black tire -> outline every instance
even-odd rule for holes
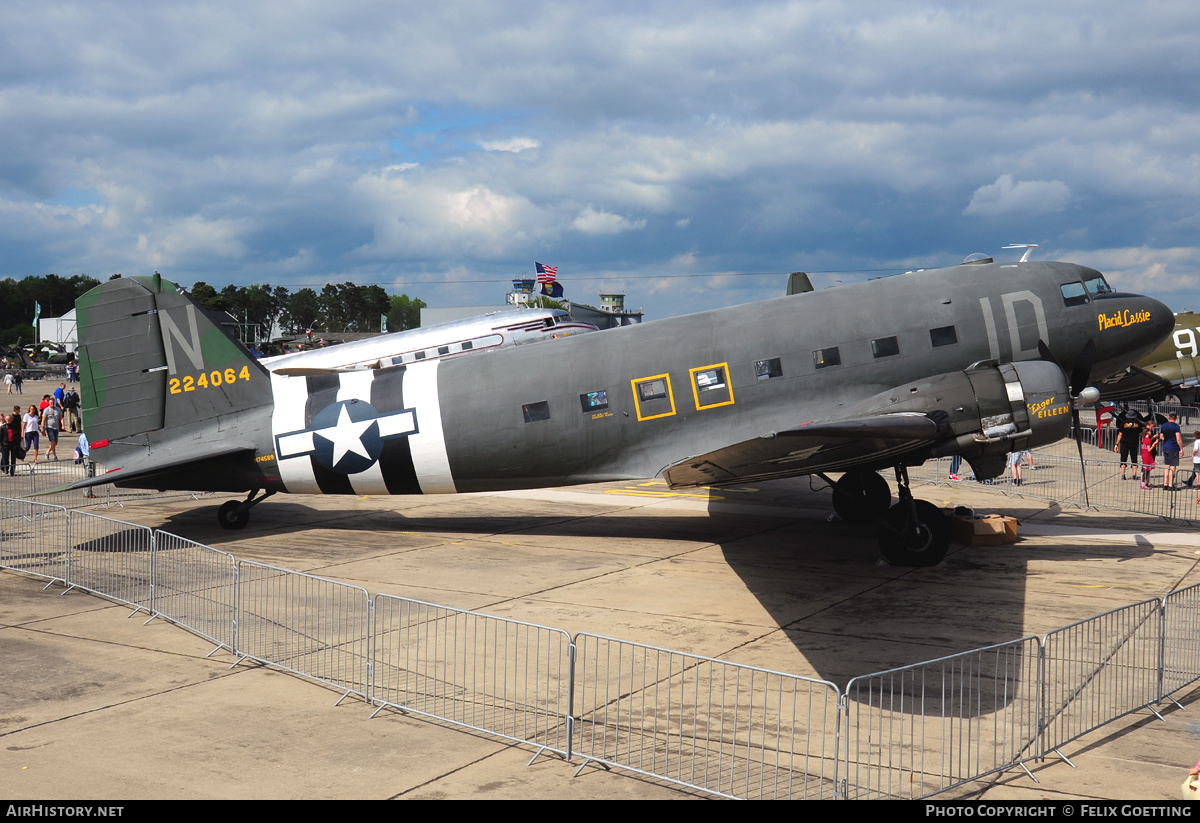
[[[878,517],[884,517],[891,502],[891,492],[888,483],[877,472],[862,470],[852,470],[847,472],[836,482],[833,492],[833,504],[836,514],[843,522],[852,523],[866,522],[871,519],[868,513],[873,513]]]
[[[895,566],[924,567],[936,565],[946,556],[950,541],[950,527],[945,515],[933,504],[917,499],[915,505],[918,522],[916,529],[907,528],[910,512],[908,505],[902,501],[891,507],[886,516],[886,524],[880,524],[878,539],[881,552],[887,561]]]
[[[221,505],[218,511],[218,520],[222,527],[226,529],[242,529],[248,524],[249,518],[249,510],[241,510],[241,504],[237,501],[227,501]]]

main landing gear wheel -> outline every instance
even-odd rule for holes
[[[950,527],[945,515],[935,505],[923,500],[902,500],[890,508],[879,528],[878,540],[882,554],[893,566],[927,567],[935,565],[945,557],[950,544]]]
[[[891,490],[886,480],[876,472],[863,470],[849,470],[834,485],[832,498],[835,512],[842,521],[848,523],[857,523],[884,516],[891,501]]]
[[[242,508],[242,504],[238,501],[227,501],[220,506],[218,512],[218,519],[222,527],[229,529],[242,529],[247,525],[250,517],[249,511]]]

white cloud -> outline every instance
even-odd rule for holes
[[[1200,247],[1192,246],[1165,248],[1139,246],[1135,247],[1063,250],[1057,254],[1063,259],[1081,263],[1102,271],[1114,288],[1125,291],[1162,295],[1175,311],[1200,308],[1200,303],[1178,304],[1178,298],[1187,292],[1191,292],[1190,300],[1196,300],[1195,290],[1200,288]]]
[[[537,140],[526,138],[509,138],[511,139],[492,141],[482,141],[478,144],[487,151],[496,151],[518,153],[525,150],[540,147],[541,143]]]
[[[241,238],[247,227],[245,221],[223,219],[209,220],[197,215],[168,221],[147,233],[139,234],[135,248],[150,267],[159,267],[177,264],[182,258],[193,257],[239,258],[245,253],[245,245]]]
[[[1003,174],[993,184],[982,186],[975,191],[962,214],[992,217],[1014,214],[1040,214],[1062,211],[1072,196],[1069,187],[1061,181],[1022,181],[1014,183],[1011,174]]]
[[[575,271],[622,272],[631,258],[651,272],[680,266],[693,273],[936,265],[959,242],[953,261],[1000,234],[1088,251],[1099,245],[1144,250],[1143,278],[1166,265],[1163,283],[1188,281],[1191,258],[1170,255],[1191,243],[1200,179],[1200,114],[1191,71],[1200,52],[1200,4],[1134,5],[1096,0],[1086,10],[1029,0],[957,7],[920,0],[871,3],[650,0],[599,6],[574,0],[468,0],[452,5],[241,3],[219,0],[192,7],[48,1],[0,6],[5,49],[0,50],[0,277],[44,271],[135,271],[159,262],[213,283],[252,283],[260,271],[285,273],[291,283],[332,277],[390,280],[412,271],[431,282],[510,273],[518,262],[547,253]],[[714,291],[708,280],[677,278],[650,313],[662,316],[717,300],[750,298],[756,285]],[[96,191],[103,204],[72,211],[45,205],[69,190]],[[643,287],[632,273],[630,299]]]
[[[371,257],[404,256],[432,257],[459,262],[464,256],[477,256],[490,259],[520,252],[544,227],[545,219],[529,201],[522,197],[502,193],[482,184],[469,184],[457,173],[432,173],[416,176],[384,172],[364,175],[354,183],[352,196],[362,213],[373,227],[374,241],[357,252]]]
[[[590,206],[582,211],[572,222],[572,228],[586,234],[617,234],[633,230],[642,230],[646,225],[647,219],[633,220],[611,213],[597,210]]]

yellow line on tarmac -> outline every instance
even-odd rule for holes
[[[720,500],[725,498],[707,493],[699,494],[682,493],[665,491],[664,492],[628,488],[626,489],[612,489],[603,491],[607,494],[664,498],[695,498],[709,500]]]

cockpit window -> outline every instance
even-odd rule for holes
[[[1094,296],[1097,295],[1109,293],[1113,291],[1112,289],[1101,274],[1097,274],[1095,277],[1085,280],[1084,283],[1088,293]]]
[[[1069,282],[1071,283],[1062,284],[1061,289],[1065,306],[1069,307],[1086,304],[1090,301],[1087,292],[1082,283],[1076,282]]]

